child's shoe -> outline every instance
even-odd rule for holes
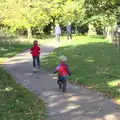
[[[63,89],[63,92],[66,92],[66,89]]]
[[[34,67],[33,72],[36,73],[36,68],[35,69]]]

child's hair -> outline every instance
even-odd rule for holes
[[[39,43],[38,42],[37,40],[36,40],[35,39],[33,43],[34,45]]]
[[[62,61],[65,62],[67,61],[67,57],[63,55],[58,58]]]

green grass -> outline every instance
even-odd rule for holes
[[[33,43],[33,42],[36,38],[29,40],[23,38],[11,37],[6,38],[4,37],[0,37],[0,64],[1,64],[6,60],[11,57],[14,56],[19,53],[31,48]],[[49,42],[47,41],[53,41],[53,38],[49,38],[51,39],[37,39],[40,45],[41,44],[45,44]],[[22,43],[21,41],[22,39]]]
[[[30,92],[22,86],[18,84],[17,85],[15,81],[8,73],[7,74],[1,66],[0,69],[0,120],[45,120],[46,116],[46,111],[45,107],[44,102],[37,97],[37,96]],[[10,57],[14,56],[19,53],[25,50],[30,48],[32,45],[33,40],[27,41],[28,42],[22,41],[24,42],[19,41],[15,41],[16,37],[14,39],[13,37],[5,38],[5,40],[2,36],[0,39],[0,64],[3,64],[5,60],[6,60]],[[41,44],[44,44],[49,41],[45,40],[39,40],[40,45]]]
[[[78,36],[73,36],[73,40],[72,44],[65,42],[51,54],[46,58],[43,60],[42,61],[42,66],[48,70],[48,71],[52,71],[59,62],[58,57],[59,56],[64,54],[65,55],[68,57],[68,64],[70,68],[72,75],[69,79],[72,82],[77,84],[86,86],[92,89],[95,89],[102,92],[106,95],[110,97],[120,99],[120,88],[118,85],[118,84],[120,81],[120,53],[119,48],[114,46],[110,43],[109,43],[101,37],[96,37]],[[62,40],[65,41],[66,37],[63,37]]]
[[[26,89],[20,85],[16,84],[16,83],[12,77],[8,74],[1,68],[0,69],[0,119],[3,120],[44,120],[44,119],[46,116],[46,112],[45,107],[43,101],[38,98],[37,96],[30,92]]]

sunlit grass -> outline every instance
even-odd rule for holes
[[[109,82],[108,83],[109,86],[114,87],[118,86],[119,82],[120,84],[120,79],[118,80],[116,80]]]
[[[53,38],[43,39],[39,39],[35,38],[28,40],[24,38],[6,38],[9,40],[4,40],[3,38],[1,39],[0,40],[0,64],[1,64],[10,57],[14,56],[19,53],[29,49],[32,47],[33,43],[34,40],[38,40],[38,43],[42,45],[43,44],[47,44],[45,43],[51,42],[55,39]],[[24,39],[23,41],[21,40]]]
[[[7,73],[6,73],[2,67],[0,67],[0,120],[44,120],[46,117],[46,112],[44,104],[44,102],[37,97],[37,96],[30,92],[22,86],[17,84],[16,83],[14,79]],[[7,38],[9,42],[4,41],[4,39],[0,39],[0,64],[2,64],[9,58],[15,56],[15,55],[28,49],[32,46],[33,42],[33,40],[25,41],[17,41],[17,42],[11,38],[12,39]],[[42,40],[38,40],[40,44],[45,44],[47,41]],[[9,39],[13,41],[10,43]],[[21,61],[18,62],[26,62],[21,60]],[[26,60],[28,60],[27,58]]]
[[[63,55],[67,56],[68,60],[68,64],[72,73],[72,75],[69,79],[71,82],[88,87],[88,88],[95,89],[104,93],[104,95],[106,95],[113,98],[117,98],[118,101],[120,98],[120,89],[119,91],[120,86],[118,86],[118,82],[120,82],[120,64],[119,66],[120,58],[120,54],[119,47],[116,47],[101,37],[97,37],[93,36],[94,37],[82,36],[73,36],[73,40],[71,44],[67,41],[65,35],[62,39],[61,37],[61,47],[57,48],[55,51],[42,61],[42,66],[48,70],[49,71],[53,71],[56,65],[59,63],[58,56]]]
[[[1,68],[0,69],[0,119],[3,120],[17,120],[15,119],[22,120],[44,120],[44,119],[46,116],[46,112],[45,107],[43,101],[38,98],[37,96],[30,92],[26,89],[20,85],[16,84],[15,80],[7,73]]]

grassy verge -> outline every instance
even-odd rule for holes
[[[16,83],[12,77],[8,74],[1,68],[0,69],[0,119],[3,120],[44,120],[46,116],[45,114],[46,112],[45,107],[43,101],[38,98],[37,96],[30,92],[20,85],[16,84]]]
[[[49,71],[53,70],[59,61],[57,58],[59,56],[63,54],[67,56],[68,58],[68,63],[70,67],[71,73],[72,71],[72,76],[69,78],[71,82],[89,87],[89,88],[98,90],[102,92],[106,95],[113,98],[117,98],[118,101],[120,98],[120,88],[118,85],[118,84],[120,81],[120,63],[119,65],[120,59],[120,53],[119,48],[114,46],[106,41],[101,37],[73,36],[73,40],[72,44],[65,42],[51,54],[46,58],[42,61],[42,66],[48,70]],[[65,40],[66,38],[64,37],[61,39]]]
[[[19,84],[16,84],[15,80],[7,73],[6,73],[2,67],[0,67],[0,120],[45,120],[46,116],[46,112],[44,104],[44,102],[37,97],[37,96],[30,92]],[[16,38],[15,37],[13,41],[13,38],[9,38],[5,39],[0,39],[0,64],[3,64],[4,61],[13,56],[25,50],[30,48],[33,40],[29,41],[24,41],[22,42],[18,40],[19,41],[15,41]],[[48,41],[45,41],[39,40],[39,43],[42,44],[46,43]]]
[[[36,38],[29,40],[23,38],[11,37],[6,38],[2,37],[0,37],[0,64],[1,64],[7,59],[14,56],[19,53],[24,51],[32,47],[33,42]],[[49,38],[45,39],[45,38],[43,39],[37,39],[40,45],[41,44],[45,44],[49,42],[49,41],[53,41],[54,40],[53,38],[47,39]]]

